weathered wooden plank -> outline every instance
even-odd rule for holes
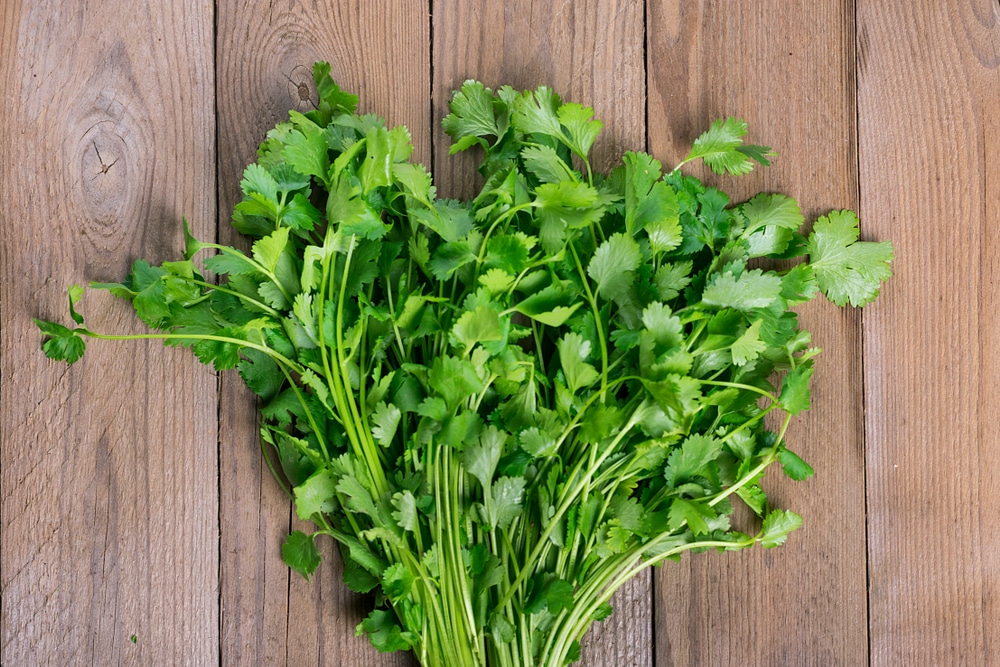
[[[1000,4],[986,0],[966,3],[858,1],[859,116],[861,199],[867,235],[896,241],[895,277],[875,308],[865,314],[871,664],[1000,665],[1000,599],[996,596],[1000,579],[1000,515],[998,438],[993,410],[998,398],[998,296],[1000,164]]]
[[[467,198],[475,196],[483,185],[472,155],[448,156],[449,139],[440,128],[440,120],[447,113],[449,96],[468,78],[476,78],[493,89],[508,84],[518,89],[533,89],[542,84],[550,86],[565,99],[594,107],[596,116],[604,121],[604,131],[592,151],[594,168],[606,172],[626,150],[644,150],[645,95],[642,3],[634,0],[592,1],[565,3],[516,1],[503,3],[479,1],[433,3],[434,175],[442,195]],[[595,627],[583,643],[582,665],[640,666],[652,664],[652,630],[651,577],[645,573],[622,588],[611,602],[618,613]]]
[[[429,23],[425,6],[414,3],[340,1],[310,5],[275,1],[263,12],[260,6],[227,0],[218,4],[219,154],[220,239],[239,243],[228,219],[238,197],[241,174],[267,129],[287,117],[288,109],[309,110],[316,99],[310,67],[315,60],[330,60],[334,77],[343,88],[360,96],[360,109],[382,115],[392,124],[407,124],[414,138],[415,158],[429,164],[430,149],[429,112]],[[378,655],[365,639],[354,637],[354,628],[369,611],[370,602],[349,592],[342,583],[340,558],[330,544],[324,544],[324,563],[310,582],[291,574],[280,560],[280,545],[290,529],[289,503],[261,461],[254,398],[235,375],[222,379],[221,429],[222,653],[223,664],[293,665],[334,664],[343,666],[410,664],[409,657]]]
[[[3,3],[0,45],[4,106],[0,153],[9,159],[0,184],[0,282],[3,402],[0,407],[2,491],[0,662],[6,665],[134,664],[208,664],[216,661],[218,637],[217,606],[216,379],[189,354],[153,343],[92,342],[86,358],[71,368],[43,358],[31,317],[67,319],[65,286],[90,280],[121,280],[137,256],[159,261],[179,255],[182,245],[180,216],[189,214],[203,234],[215,216],[212,8],[201,1],[151,2],[136,0],[91,5],[54,1]],[[109,332],[143,332],[129,306],[102,292],[89,293],[81,307],[92,329]],[[123,15],[143,28],[135,30],[122,23]]]
[[[764,481],[773,505],[801,512],[806,524],[782,549],[735,554],[703,554],[656,570],[657,665],[861,665],[866,663],[864,468],[862,430],[862,382],[858,315],[819,301],[801,310],[801,325],[813,332],[815,343],[828,351],[819,357],[813,383],[813,411],[796,420],[786,436],[791,447],[814,465],[817,477],[805,483],[791,483],[775,471]],[[853,15],[851,3],[765,0],[749,4],[652,0],[648,3],[649,125],[651,151],[669,166],[682,160],[692,140],[716,118],[733,114],[749,122],[751,142],[774,146],[781,155],[772,166],[740,179],[708,177],[739,201],[761,190],[786,192],[799,200],[808,220],[831,209],[857,206],[853,61]]]

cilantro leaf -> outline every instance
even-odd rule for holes
[[[668,527],[672,532],[681,529],[685,524],[696,535],[701,535],[710,531],[706,518],[714,518],[715,514],[708,506],[702,503],[677,497],[671,504],[668,514]]]
[[[561,181],[557,183],[544,183],[537,188],[535,203],[537,207],[536,215],[539,223],[539,236],[543,249],[550,254],[556,254],[563,246],[567,230],[582,228],[598,220],[604,212],[602,200],[599,193],[592,187],[585,183]]]
[[[779,398],[782,408],[790,414],[795,415],[810,408],[810,392],[809,383],[814,369],[811,359],[799,365],[792,371],[786,374],[783,380],[781,394]]]
[[[766,194],[762,193],[740,206],[739,210],[747,221],[742,235],[749,247],[749,257],[756,257],[770,255],[779,255],[785,251],[794,237],[794,233],[804,223],[804,218],[796,201],[789,197],[778,194]]]
[[[514,102],[512,122],[517,130],[526,134],[537,133],[557,137],[560,133],[560,121],[557,114],[557,110],[561,104],[560,98],[548,86],[541,86],[534,91],[526,91],[518,96]]]
[[[577,333],[569,332],[559,341],[558,346],[560,360],[568,388],[571,394],[577,393],[580,389],[588,387],[601,377],[594,367],[586,361],[590,353],[590,343]]]
[[[342,575],[342,579],[347,587],[352,591],[356,593],[365,594],[370,592],[381,584],[379,579],[359,564],[352,558],[342,550],[343,571]]]
[[[585,107],[577,103],[566,103],[558,107],[557,118],[566,131],[561,133],[561,139],[573,152],[582,158],[586,157],[603,126],[602,121],[593,119],[593,108]]]
[[[868,242],[858,241],[859,235],[858,219],[852,211],[834,211],[817,220],[809,237],[807,251],[821,291],[834,303],[840,307],[848,303],[855,307],[867,304],[877,296],[882,282],[891,276],[890,262],[895,258],[892,242]]]
[[[547,326],[556,327],[563,325],[584,302],[580,301],[574,301],[574,295],[555,285],[551,285],[522,300],[513,306],[516,311]]]
[[[630,237],[622,233],[618,233],[611,236],[597,248],[587,269],[587,274],[597,283],[597,292],[606,298],[613,299],[623,296],[631,285],[634,278],[634,273],[642,261],[642,255],[638,244]]]
[[[395,405],[387,404],[384,402],[379,402],[372,414],[372,426],[371,433],[375,440],[383,447],[387,447],[391,444],[392,440],[395,435],[402,416],[400,409]]]
[[[348,178],[342,177],[336,179],[330,190],[330,196],[327,203],[327,216],[331,224],[339,225],[342,232],[346,235],[355,235],[359,237],[372,240],[382,238],[388,231],[386,226],[361,195],[361,188],[352,184]]]
[[[675,192],[661,180],[661,163],[645,153],[627,152],[623,158],[625,166],[625,221],[628,234],[635,236],[639,230],[646,229],[654,252],[668,251],[676,247],[681,242],[681,229],[679,219],[679,208]]]
[[[480,434],[478,443],[468,447],[463,451],[462,460],[467,472],[478,480],[484,489],[491,488],[492,480],[503,450],[503,446],[507,438],[507,434],[501,431],[494,426],[490,425],[483,429]]]
[[[492,485],[492,506],[488,508],[488,520],[490,525],[501,530],[507,530],[514,518],[521,514],[523,496],[526,480],[521,477],[505,477],[498,478]]]
[[[392,503],[396,510],[392,512],[392,516],[402,530],[413,532],[418,530],[418,523],[416,499],[411,491],[408,489],[394,494],[392,498]]]
[[[744,333],[740,335],[732,345],[731,350],[733,361],[737,366],[743,366],[757,358],[760,354],[766,350],[767,346],[760,338],[760,331],[764,320],[758,319],[751,324]]]
[[[302,114],[293,111],[289,113],[296,128],[290,132],[284,142],[284,147],[282,154],[287,163],[301,174],[313,176],[325,183],[328,179],[329,161],[328,146],[322,130],[313,122]]]
[[[549,578],[546,582],[544,577],[536,577],[533,583],[532,591],[525,606],[525,612],[532,614],[537,614],[545,610],[554,616],[559,614],[563,609],[571,609],[574,603],[574,588],[572,584],[559,578]]]
[[[512,276],[516,276],[529,266],[529,255],[537,240],[522,233],[514,234],[494,234],[487,243],[487,254],[485,260],[485,266],[492,268],[500,268]]]
[[[525,147],[521,152],[521,157],[525,164],[525,168],[537,177],[543,183],[559,183],[564,181],[573,182],[577,181],[577,176],[552,147],[543,145]]]
[[[245,348],[241,353],[242,358],[237,365],[241,377],[249,388],[264,400],[267,401],[274,397],[280,390],[286,379],[275,362],[267,353],[255,349]]]
[[[729,308],[744,311],[767,308],[776,302],[780,297],[782,289],[782,281],[780,277],[769,273],[764,273],[760,268],[744,272],[737,278],[730,272],[715,274],[703,292],[702,300],[706,305],[722,309]]]
[[[476,256],[471,249],[466,239],[442,244],[435,250],[432,257],[428,263],[428,268],[435,278],[440,281],[448,280],[460,267],[476,260]]]
[[[790,305],[794,305],[807,302],[814,297],[818,289],[815,272],[810,264],[802,263],[791,268],[782,279],[781,297]]]
[[[409,595],[414,579],[413,574],[401,563],[397,563],[387,568],[382,575],[382,588],[387,597],[394,602],[398,602]]]
[[[380,652],[392,652],[410,649],[417,641],[417,636],[412,632],[405,631],[396,623],[393,613],[385,610],[375,609],[357,627],[356,636],[366,634],[373,646]]]
[[[747,237],[768,227],[777,227],[796,231],[805,221],[797,202],[790,197],[779,194],[769,194],[760,193],[738,208],[747,220],[747,224],[742,236]]]
[[[57,323],[34,319],[36,326],[48,337],[42,345],[43,351],[47,357],[54,360],[65,361],[70,365],[78,360],[84,353],[86,345],[84,340],[77,332]]]
[[[557,441],[541,430],[537,427],[532,427],[523,431],[519,435],[519,442],[522,449],[534,458],[543,458],[553,456],[557,454]]]
[[[770,148],[754,147],[749,151],[741,151],[742,139],[747,133],[747,126],[744,120],[733,118],[715,120],[708,130],[696,139],[689,154],[683,162],[688,162],[695,159],[701,158],[710,169],[717,174],[741,175],[752,171],[754,156],[759,162],[763,156],[769,154]]]
[[[790,532],[802,526],[802,517],[794,512],[783,510],[772,510],[764,519],[759,539],[763,548],[773,548],[785,543]]]
[[[796,481],[802,481],[816,474],[813,468],[799,456],[786,448],[782,448],[779,452],[778,459],[782,466],[784,473],[790,478]]]
[[[494,111],[494,97],[491,90],[478,81],[466,80],[458,92],[454,93],[449,105],[451,111],[442,122],[443,129],[454,141],[449,152],[453,154],[469,147],[473,142],[467,139],[482,139],[501,136],[506,128],[502,130]]]
[[[255,193],[261,195],[264,199],[275,207],[278,205],[278,183],[269,171],[261,165],[255,163],[248,166],[245,170],[240,185],[243,192],[248,197]]]
[[[377,520],[379,516],[371,492],[353,474],[343,474],[336,483],[336,491],[342,496],[344,505],[351,511],[363,514]]]
[[[319,565],[321,561],[321,556],[314,542],[314,536],[308,535],[301,531],[294,531],[286,537],[281,549],[283,562],[304,577],[307,581]]]
[[[452,200],[444,201],[435,201],[431,208],[416,208],[409,211],[410,217],[435,232],[446,242],[455,242],[466,237],[473,226],[473,220],[468,208],[460,203]]]
[[[657,270],[654,276],[654,283],[660,300],[665,302],[670,301],[677,297],[691,282],[690,276],[693,266],[691,261],[674,263],[664,263]]]
[[[342,91],[338,85],[330,76],[331,67],[329,63],[324,61],[314,62],[313,71],[313,76],[322,108],[329,114],[352,113],[356,110],[358,102],[358,96]]]
[[[468,354],[476,344],[484,342],[499,341],[503,339],[499,314],[492,308],[485,306],[478,306],[473,310],[466,311],[456,322],[452,330],[451,336],[456,346],[464,349],[464,353]]]
[[[303,520],[307,520],[314,514],[318,512],[327,512],[333,509],[333,502],[336,491],[336,483],[328,470],[322,469],[316,472],[305,481],[294,489],[295,504],[298,517]]]
[[[429,384],[444,400],[447,406],[447,412],[452,413],[462,401],[478,394],[483,388],[483,381],[470,361],[446,355],[435,358],[428,375]]]
[[[679,448],[675,449],[669,456],[665,472],[668,483],[671,487],[675,487],[701,473],[707,465],[718,458],[722,452],[723,443],[719,440],[707,435],[696,434],[688,437]]]

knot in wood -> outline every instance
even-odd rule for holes
[[[124,138],[114,130],[116,125],[113,121],[98,122],[86,131],[78,143],[77,176],[87,217],[96,220],[116,219],[127,209],[130,185],[126,143]]]

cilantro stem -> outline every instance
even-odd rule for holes
[[[190,280],[193,284],[224,293],[230,294],[251,305],[262,310],[273,317],[279,319],[283,317],[282,313],[259,301],[239,292],[227,288],[223,286],[198,280]]]
[[[737,383],[725,381],[701,380],[697,380],[700,384],[713,386],[728,387],[759,394],[767,398],[774,404],[778,403],[779,399],[769,392],[754,386],[741,383]]]
[[[162,334],[106,334],[95,332],[89,329],[81,327],[72,330],[75,333],[96,339],[109,340],[177,340],[213,341],[232,344],[241,347],[257,350],[266,354],[276,361],[299,373],[304,370],[302,366],[269,347],[246,340],[211,334],[176,334],[172,333]]]
[[[692,348],[697,341],[703,331],[708,324],[709,320],[707,319],[703,319],[698,326],[688,339],[688,342],[685,348],[686,351],[690,352]]]
[[[208,243],[201,243],[199,249],[210,248],[219,250],[223,254],[237,259],[243,262],[272,281],[290,304],[293,300],[292,298],[273,272],[269,270],[252,258],[239,251],[234,248],[220,244]]]
[[[784,435],[790,423],[792,415],[786,414],[784,421],[774,444],[761,462],[753,469],[736,482],[719,494],[709,502],[709,506],[714,506],[737,491],[744,486],[752,481],[769,466],[777,460],[778,452],[783,441]]]
[[[313,415],[298,385],[293,380],[287,369],[283,365],[278,365],[281,370],[304,410],[310,426],[319,443],[326,462],[330,462],[330,456],[326,444],[325,438],[320,431]]]
[[[622,586],[644,570],[674,556],[695,549],[717,548],[731,550],[749,547],[758,540],[754,536],[746,540],[735,542],[716,540],[703,540],[683,544],[644,560],[635,555],[628,559],[617,569],[611,570],[612,574],[619,574],[596,590],[603,591],[595,598],[591,599],[595,593],[590,591],[578,593],[577,597],[582,600],[592,600],[589,604],[576,606],[569,615],[564,631],[560,632],[559,641],[553,644],[555,648],[548,657],[544,653],[540,664],[563,664],[570,643],[579,639],[585,632],[598,608],[609,601]],[[660,537],[641,547],[646,552]],[[664,534],[661,538],[672,535]],[[629,563],[635,563],[630,568]]]
[[[738,433],[751,426],[762,419],[772,411],[780,407],[776,402],[772,404],[741,424],[736,428],[724,435],[719,440],[724,443],[730,439]]]
[[[562,496],[563,499],[553,516],[549,519],[549,523],[537,540],[535,547],[525,561],[520,573],[501,599],[497,606],[501,607],[509,601],[519,586],[524,583],[528,573],[532,571],[547,543],[550,536],[562,517],[577,498],[585,481],[592,477],[607,458],[614,452],[621,441],[632,429],[638,421],[637,417],[634,413],[601,455],[585,472],[582,480],[578,481],[571,489]],[[581,459],[567,479],[575,480],[586,460]]]
[[[344,420],[345,424],[351,423],[350,429],[354,431],[362,457],[366,462],[370,474],[375,485],[378,497],[384,495],[389,491],[380,455],[360,414],[352,392],[345,385],[343,391],[350,418]],[[344,353],[343,334],[343,315],[347,286],[346,277],[349,271],[353,254],[357,241],[357,235],[351,235],[345,262],[343,274],[345,278],[341,280],[336,317],[336,330],[337,342],[336,351],[339,367],[338,379],[350,377]]]
[[[395,307],[393,301],[393,291],[390,278],[386,276],[385,284],[385,288],[390,314],[390,318],[395,340],[398,346],[400,363],[407,358],[407,351],[403,343],[402,338],[395,315]]]
[[[601,389],[600,393],[602,402],[606,400],[608,381],[608,359],[607,344],[599,308],[590,286],[588,277],[584,269],[571,239],[568,244],[572,254],[585,291],[587,300],[592,309],[595,320],[595,326],[598,336],[602,362],[601,379]]]
[[[326,339],[325,312],[327,289],[332,289],[335,274],[330,265],[333,260],[332,246],[335,238],[329,228],[324,244],[330,248],[324,253],[322,265],[323,276],[320,282],[318,313],[319,326],[318,331],[320,354],[324,375],[346,436],[350,442],[353,450],[371,467],[370,463],[364,455],[365,451],[358,439],[357,429],[350,412],[346,407],[345,390],[342,380],[343,364],[335,371],[328,353],[329,344]],[[342,343],[339,329],[335,346],[338,356],[342,356]],[[338,311],[343,309],[341,300]]]

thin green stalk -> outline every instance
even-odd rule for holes
[[[190,280],[190,282],[195,285],[231,295],[236,297],[248,304],[262,310],[273,317],[278,318],[282,318],[283,314],[263,303],[237,291],[229,289],[223,286],[199,280]],[[186,307],[194,304],[185,304]]]
[[[602,362],[601,375],[601,389],[600,393],[602,402],[606,399],[606,395],[608,383],[608,356],[606,339],[601,319],[600,310],[589,284],[589,279],[583,267],[575,248],[571,240],[568,244],[572,254],[585,291],[586,298],[592,309],[595,320],[595,326],[598,336]]]
[[[353,392],[347,390],[349,384],[345,384],[344,393],[348,410],[352,420],[355,426],[362,456],[366,463],[378,496],[385,495],[388,491],[388,485],[385,476],[383,462],[362,416],[354,399]],[[336,351],[341,378],[349,378],[349,369],[344,355],[343,336],[343,313],[346,295],[347,280],[342,280],[339,291],[335,330],[338,342]],[[345,261],[344,276],[348,274],[354,249],[358,238],[352,234]]]
[[[538,539],[532,552],[526,560],[519,575],[503,596],[498,606],[503,606],[512,598],[515,592],[525,580],[528,574],[532,571],[542,552],[551,534],[571,504],[577,499],[583,482],[579,481],[571,491],[563,496],[563,501]],[[607,447],[605,451],[587,471],[584,476],[584,480],[589,479],[603,463],[615,450],[618,444],[631,430],[638,423],[634,413],[630,419],[615,438]],[[584,462],[580,460],[569,479],[574,479]]]

